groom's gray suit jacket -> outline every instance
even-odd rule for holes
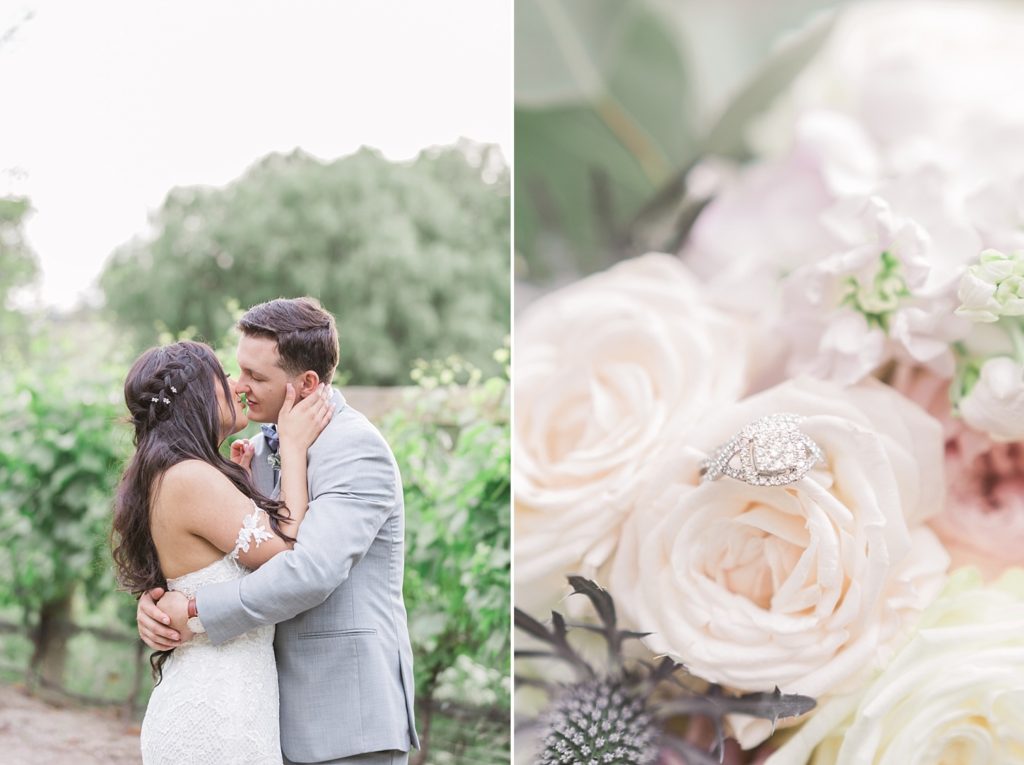
[[[393,454],[381,435],[364,416],[347,405],[340,391],[333,392],[337,413],[308,452],[309,509],[301,525],[294,549],[280,553],[255,571],[239,580],[206,586],[197,593],[197,609],[211,641],[216,645],[261,625],[277,624],[275,644],[280,686],[282,751],[294,762],[318,762],[383,750],[406,750],[419,746],[414,724],[412,655],[402,591],[404,561],[404,504],[401,480]],[[264,438],[257,435],[252,466],[255,484],[268,495],[274,482]]]

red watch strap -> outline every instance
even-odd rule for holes
[[[193,597],[189,597],[187,605],[187,614],[188,618],[198,617],[198,615],[196,599]]]

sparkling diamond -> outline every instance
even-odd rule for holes
[[[819,460],[824,462],[824,457],[816,443],[798,428],[803,417],[793,414],[783,413],[766,416],[746,426],[739,434],[717,450],[703,465],[704,481],[711,481],[725,475],[756,485],[773,486],[784,485],[800,480]]]

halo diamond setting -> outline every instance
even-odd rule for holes
[[[825,462],[825,458],[819,446],[799,428],[803,416],[786,413],[779,413],[763,417],[749,424],[701,464],[701,473],[705,482],[727,476],[753,485],[778,486],[794,483],[803,477],[819,462]]]

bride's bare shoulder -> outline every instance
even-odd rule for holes
[[[188,507],[222,498],[225,493],[234,494],[237,490],[228,478],[215,467],[201,460],[189,459],[178,463],[164,471],[156,488],[154,499],[154,506],[169,504]]]

